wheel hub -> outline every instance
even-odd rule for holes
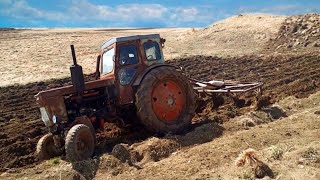
[[[152,107],[154,112],[157,116],[157,117],[163,121],[168,122],[172,122],[178,118],[181,113],[183,109],[185,96],[180,85],[172,80],[167,80],[156,84],[153,89],[152,94]]]
[[[169,106],[172,106],[174,103],[174,101],[171,97],[170,100],[169,98],[167,102]]]

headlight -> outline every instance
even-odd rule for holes
[[[46,126],[49,126],[49,119],[50,121],[49,116],[45,108],[46,107],[40,107],[40,111],[42,120]]]
[[[57,116],[55,115],[53,115],[52,120],[53,124],[58,124],[59,122],[59,120]]]

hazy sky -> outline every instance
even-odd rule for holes
[[[163,0],[159,1],[151,0],[143,0],[139,1],[129,0],[0,0],[0,27],[204,27],[218,20],[242,13],[269,13],[281,15],[288,15],[308,13],[313,12],[320,13],[320,0],[188,0]]]

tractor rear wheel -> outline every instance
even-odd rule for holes
[[[195,112],[195,107],[196,95],[194,92],[192,87],[187,78],[175,70],[175,68],[166,66],[162,66],[151,70],[143,79],[136,93],[136,99],[137,115],[139,116],[140,120],[146,127],[148,129],[154,132],[161,133],[179,133],[186,129],[190,124]]]
[[[66,157],[70,162],[74,162],[84,160],[89,158],[93,155],[95,143],[94,142],[94,136],[91,131],[89,127],[83,124],[77,124],[72,127],[68,132],[66,138],[65,149],[66,153]]]
[[[37,144],[36,151],[36,156],[37,156],[39,160],[47,160],[56,156],[58,156],[60,155],[59,151],[54,144],[53,135],[51,134],[47,134],[40,138],[40,139]]]

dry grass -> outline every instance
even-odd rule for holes
[[[278,16],[262,14],[246,14],[248,15],[235,16],[215,23],[206,28],[196,30],[198,31],[191,30],[187,33],[178,37],[178,40],[181,42],[179,47],[174,47],[177,52],[183,52],[187,54],[217,55],[224,56],[235,56],[258,53],[264,49],[265,43],[269,41],[270,38],[275,38],[282,23],[285,20],[286,16]]]
[[[70,49],[70,43],[75,45],[78,61],[83,67],[84,73],[88,74],[94,72],[96,63],[95,64],[96,57],[100,52],[100,45],[106,40],[115,36],[122,36],[140,34],[159,33],[168,39],[167,44],[170,45],[170,39],[176,34],[185,31],[185,29],[180,29],[134,29],[130,30],[122,29],[117,29],[113,30],[109,29],[38,29],[16,30],[1,32],[0,37],[0,52],[2,56],[2,60],[0,62],[0,74],[1,78],[0,86],[12,85],[16,83],[23,84],[31,82],[47,80],[53,78],[60,78],[69,76],[69,66],[71,65],[72,61]]]
[[[0,33],[0,52],[2,56],[0,63],[0,73],[1,79],[0,86],[11,85],[17,83],[23,84],[31,82],[47,80],[53,78],[60,78],[69,76],[69,67],[71,63],[71,55],[69,45],[74,43],[79,63],[83,66],[85,74],[93,73],[95,69],[95,61],[98,54],[101,43],[112,37],[139,34],[160,33],[162,37],[166,38],[166,42],[164,52],[166,60],[182,56],[204,54],[208,55],[229,56],[233,56],[256,53],[262,49],[269,38],[274,36],[277,32],[281,23],[285,17],[266,15],[244,15],[240,17],[233,17],[219,22],[206,28],[178,28],[156,29],[34,29],[5,31]]]

